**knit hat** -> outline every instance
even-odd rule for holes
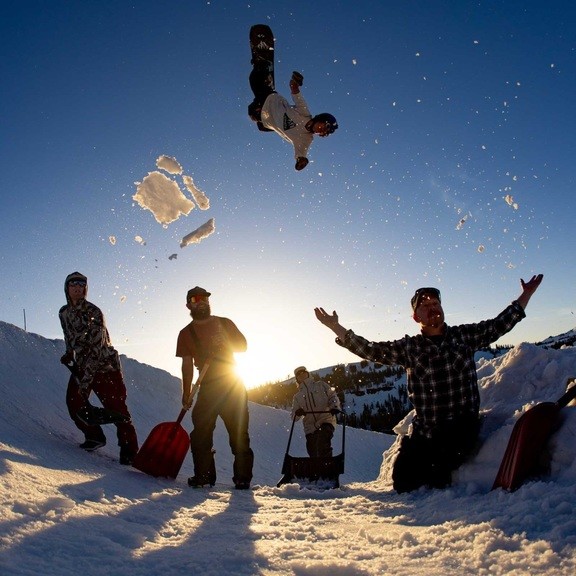
[[[417,289],[414,295],[411,300],[411,305],[414,312],[419,305],[421,300],[425,296],[430,296],[434,298],[437,298],[440,303],[441,299],[440,291],[436,288],[430,287],[426,287]]]
[[[300,372],[308,372],[307,368],[304,366],[298,366],[294,371],[295,378]]]
[[[186,298],[186,302],[188,302],[192,296],[204,296],[208,297],[211,296],[211,293],[206,291],[205,289],[198,286],[196,286],[188,291],[187,294]]]

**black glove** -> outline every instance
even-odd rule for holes
[[[305,157],[298,157],[295,166],[295,170],[299,171],[303,169],[307,166],[309,162],[307,158]]]
[[[302,86],[303,84],[303,75],[297,71],[293,71],[291,79],[292,80],[298,84],[298,86]]]
[[[304,416],[306,413],[303,408],[298,408],[295,412],[295,416],[301,417],[299,416]]]
[[[330,410],[330,414],[334,415],[335,416],[340,413],[340,410],[335,408],[334,408]]]

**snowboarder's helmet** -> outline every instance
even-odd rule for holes
[[[320,121],[325,123],[327,130],[327,134],[332,134],[338,127],[338,123],[335,117],[328,113],[322,113],[313,117],[312,120],[314,122]]]
[[[307,368],[304,366],[299,366],[294,370],[294,374],[296,378],[300,372],[307,372],[308,374]]]

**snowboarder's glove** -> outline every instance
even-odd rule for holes
[[[296,71],[293,71],[291,79],[293,81],[299,86],[302,86],[303,84],[303,75],[300,73]]]
[[[302,408],[298,408],[295,412],[295,416],[300,417],[305,415],[306,413]]]
[[[75,360],[74,353],[73,351],[68,351],[61,357],[60,362],[64,365],[71,365],[73,364]]]
[[[335,416],[340,413],[340,410],[335,408],[334,408],[330,410],[330,414]]]
[[[295,166],[295,170],[299,171],[303,169],[307,166],[309,162],[307,158],[305,157],[298,157]]]

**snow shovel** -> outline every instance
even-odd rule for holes
[[[187,410],[182,408],[176,422],[164,422],[155,426],[138,452],[134,459],[133,466],[143,472],[155,477],[166,477],[176,479],[190,446],[190,436],[182,426],[181,422]],[[210,363],[207,359],[192,390],[191,397],[193,399],[208,369]]]
[[[556,428],[560,410],[576,398],[576,385],[571,388],[556,402],[542,402],[527,410],[517,421],[514,427],[492,489],[501,488],[510,491],[516,490],[523,482],[537,471],[539,458],[549,438]],[[567,385],[575,380],[570,378]]]
[[[340,486],[339,477],[344,471],[346,414],[342,411],[342,449],[341,453],[335,456],[321,457],[296,457],[289,454],[292,437],[296,420],[296,415],[293,419],[285,455],[281,472],[283,476],[277,484],[277,487],[293,482],[294,479],[306,480],[310,482],[324,481],[331,482],[334,489]],[[327,411],[321,412],[306,412],[309,413],[326,413]]]
[[[76,417],[88,426],[95,426],[109,424],[125,423],[130,421],[130,416],[102,407],[93,406],[89,401],[88,396],[85,396],[85,405],[76,413]],[[70,371],[80,388],[80,373],[76,363],[73,361],[63,363]]]

